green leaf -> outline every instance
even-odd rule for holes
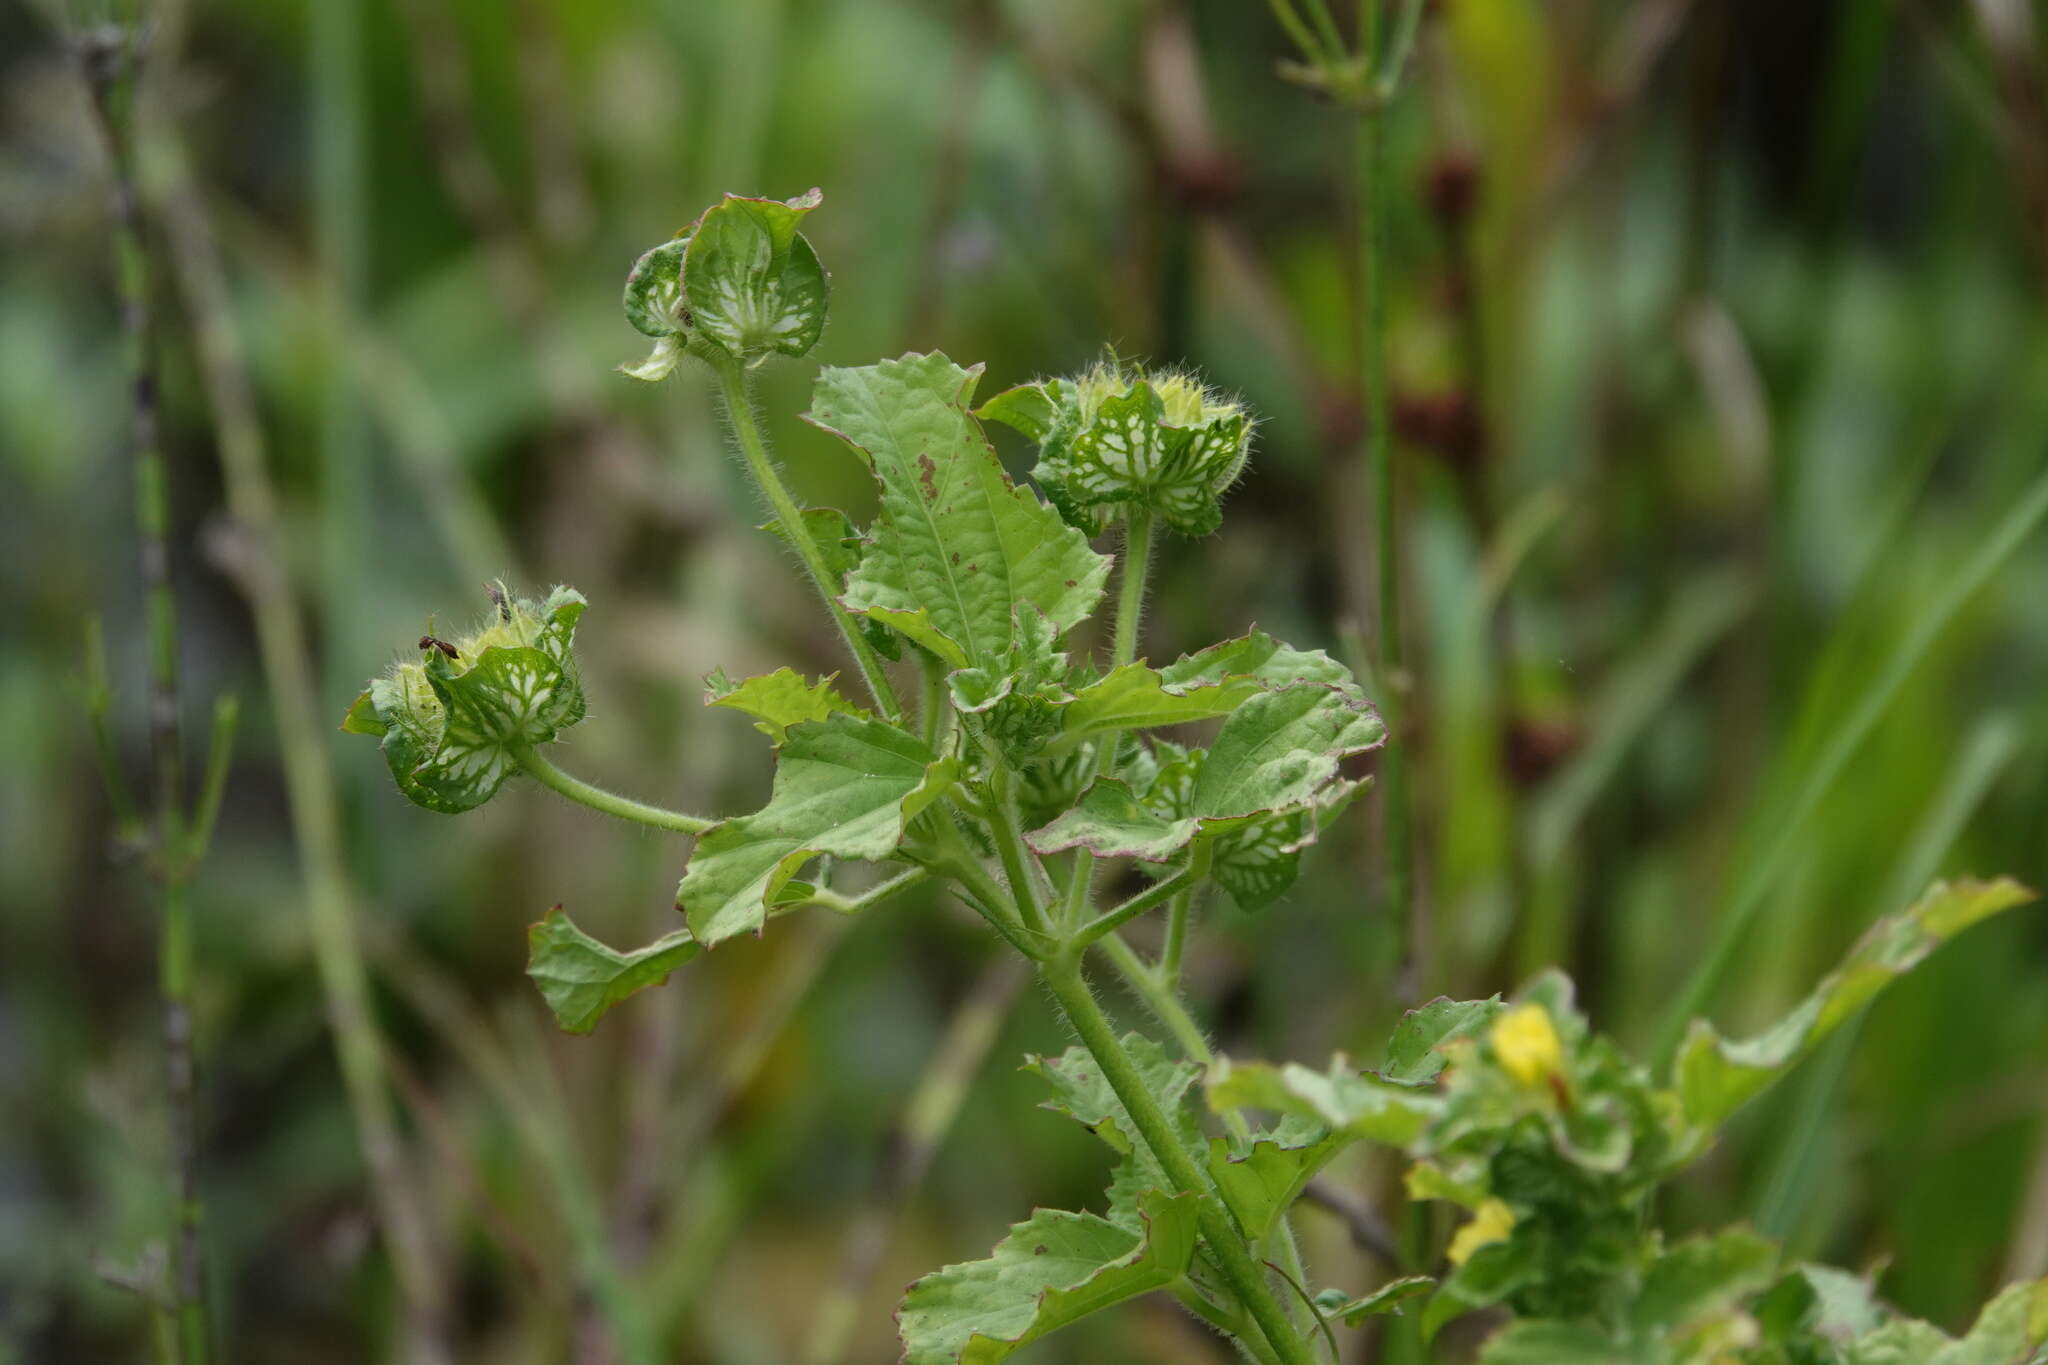
[[[989,1259],[947,1267],[912,1284],[897,1314],[906,1365],[993,1365],[1020,1347],[1091,1314],[1172,1284],[1188,1270],[1197,1244],[1197,1198],[1151,1191],[1140,1198],[1140,1228],[1125,1227],[1093,1214],[1043,1210],[1013,1227]]]
[[[802,217],[821,203],[822,195],[816,188],[793,200],[781,201],[728,195],[700,218],[691,233],[682,267],[682,281],[693,333],[737,358],[748,359],[774,353],[800,358],[816,346],[826,321],[828,280],[812,247],[797,230]]]
[[[1778,1247],[1748,1229],[1739,1227],[1688,1239],[1667,1250],[1650,1266],[1629,1309],[1630,1322],[1639,1335],[1653,1339],[1684,1330],[1708,1318],[1723,1315],[1770,1284],[1776,1274]]]
[[[1215,1136],[1208,1143],[1208,1166],[1220,1193],[1251,1240],[1263,1240],[1291,1207],[1306,1185],[1336,1154],[1357,1140],[1349,1133],[1332,1130],[1318,1121],[1290,1114],[1273,1131],[1255,1133],[1245,1142]]]
[[[771,799],[761,812],[725,821],[704,834],[695,848],[677,895],[695,936],[707,947],[762,926],[770,903],[806,862],[817,856],[873,860],[887,857],[901,842],[907,822],[950,787],[959,775],[956,762],[934,755],[921,741],[882,722],[837,712],[824,720],[791,726],[781,748]]]
[[[966,405],[981,370],[964,370],[936,352],[853,369],[828,368],[820,374],[808,420],[846,441],[866,460],[880,483],[880,505],[864,558],[846,583],[845,607],[888,624],[958,668],[998,668],[1015,641],[1017,608],[1028,602],[1063,633],[1088,614],[1100,597],[1109,562],[1035,496],[1012,485]]]
[[[1596,1328],[1584,1324],[1539,1320],[1527,1320],[1513,1323],[1489,1339],[1478,1357],[1484,1365],[1646,1365],[1644,1356],[1621,1345]]]
[[[1127,664],[1077,691],[1062,717],[1061,747],[1070,747],[1105,732],[1176,725],[1229,714],[1252,695],[1306,681],[1357,691],[1350,672],[1322,651],[1298,651],[1257,630],[1247,636],[1217,644],[1156,671],[1143,663]]]
[[[780,746],[790,726],[809,721],[821,721],[835,713],[867,718],[869,713],[849,702],[831,686],[836,674],[810,684],[791,668],[783,667],[772,673],[749,678],[736,685],[728,684],[721,673],[707,679],[706,704],[736,710],[757,718],[756,728]]]
[[[1157,863],[1167,861],[1187,845],[1202,825],[1193,818],[1165,819],[1140,802],[1123,780],[1104,778],[1091,784],[1075,807],[1042,828],[1026,834],[1026,842],[1037,854],[1048,855],[1083,846],[1104,857],[1134,857]]]
[[[694,958],[702,950],[687,928],[680,928],[641,948],[623,953],[584,933],[558,905],[528,931],[528,972],[565,1032],[587,1034],[611,1008],[637,992],[665,981],[672,971]]]
[[[1207,818],[1239,816],[1307,803],[1337,776],[1338,759],[1377,748],[1385,738],[1384,726],[1370,704],[1338,687],[1302,683],[1249,698],[1224,723],[1197,774],[1190,795],[1191,814]]]
[[[1380,1073],[1383,1079],[1401,1084],[1424,1085],[1434,1080],[1445,1063],[1444,1044],[1463,1038],[1473,1037],[1484,1031],[1505,1007],[1498,995],[1479,1001],[1455,1001],[1442,996],[1406,1013],[1393,1032]]]
[[[1405,1302],[1433,1289],[1436,1283],[1432,1276],[1413,1275],[1394,1279],[1365,1295],[1339,1302],[1323,1310],[1325,1319],[1343,1321],[1347,1326],[1358,1327],[1371,1317],[1402,1313]]]
[[[1936,883],[1913,907],[1875,923],[1836,971],[1826,978],[1797,1009],[1763,1034],[1737,1043],[1724,1039],[1708,1020],[1693,1019],[1675,1065],[1675,1082],[1687,1120],[1705,1129],[1715,1126],[1790,1067],[1899,976],[1912,969],[1949,938],[1985,918],[2033,899],[2032,892],[2008,878],[1985,882],[1970,880]]]
[[[1125,1155],[1141,1148],[1134,1122],[1090,1053],[1078,1044],[1056,1057],[1030,1056],[1022,1069],[1043,1079],[1055,1094],[1040,1106],[1067,1115],[1103,1139],[1114,1150]],[[1157,1041],[1133,1031],[1122,1040],[1146,1088],[1169,1115],[1181,1112],[1186,1095],[1200,1075],[1200,1068],[1167,1052]]]
[[[1390,1084],[1359,1073],[1340,1055],[1324,1073],[1296,1064],[1239,1063],[1220,1056],[1204,1081],[1209,1104],[1217,1112],[1249,1107],[1311,1118],[1350,1136],[1397,1147],[1408,1147],[1441,1111],[1441,1101],[1433,1094]]]
[[[1017,386],[992,397],[975,410],[975,414],[980,420],[1002,422],[1035,443],[1043,443],[1052,430],[1062,403],[1068,400],[1064,380],[1053,379],[1043,382]]]
[[[1094,782],[1075,808],[1026,838],[1040,854],[1083,846],[1102,856],[1134,856],[1156,862],[1168,860],[1197,835],[1219,837],[1217,880],[1251,908],[1266,902],[1292,882],[1297,863],[1292,856],[1314,840],[1325,819],[1351,798],[1356,786],[1338,777],[1338,759],[1376,747],[1385,737],[1378,715],[1354,690],[1309,682],[1249,696],[1226,719],[1211,750],[1161,767],[1144,801],[1117,779]]]
[[[2048,1279],[2010,1286],[1985,1307],[1966,1337],[1941,1349],[1933,1356],[1929,1365],[2030,1365],[2043,1346],[2048,1344]]]

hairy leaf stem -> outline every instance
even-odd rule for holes
[[[1117,612],[1113,634],[1111,670],[1130,664],[1136,656],[1147,582],[1155,539],[1156,519],[1149,508],[1133,507],[1125,516],[1125,551],[1121,567]],[[1062,921],[1068,928],[1080,924],[1091,892],[1096,860],[1094,853],[1084,847],[1075,853]],[[1093,771],[1097,779],[1114,775],[1119,738],[1111,733],[1098,741]]]
[[[804,522],[802,512],[782,482],[756,420],[746,381],[746,372],[738,360],[714,362],[728,419],[755,481],[771,505],[847,645],[879,710],[893,723],[901,721],[902,707],[880,660],[834,592],[834,577],[817,542]]]
[[[718,821],[665,809],[612,793],[566,773],[530,746],[519,746],[511,752],[522,768],[544,785],[572,801],[608,815],[654,828],[695,835],[711,828]]]
[[[1242,1234],[1193,1157],[1181,1143],[1170,1120],[1150,1091],[1082,974],[1078,952],[1070,949],[1042,965],[1040,974],[1163,1170],[1178,1191],[1198,1197],[1198,1224],[1224,1276],[1283,1365],[1313,1365],[1316,1358],[1269,1287],[1264,1272],[1247,1251]]]
[[[1207,875],[1211,858],[1211,846],[1206,840],[1197,844],[1187,865],[1175,874],[1132,896],[1121,904],[1102,913],[1073,933],[1067,941],[1073,951],[1083,950],[1135,917],[1170,899],[1177,899]]]

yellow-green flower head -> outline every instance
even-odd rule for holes
[[[1482,1247],[1505,1240],[1510,1236],[1517,1220],[1511,1208],[1502,1199],[1489,1197],[1478,1205],[1472,1218],[1456,1232],[1447,1250],[1448,1261],[1454,1266],[1461,1266]]]
[[[571,650],[575,625],[586,604],[576,590],[558,586],[544,601],[514,600],[494,586],[492,613],[482,626],[454,641],[426,634],[419,639],[419,659],[398,662],[355,700],[343,723],[345,731],[381,737],[386,760],[403,795],[427,809],[454,814],[485,803],[518,766],[518,751],[550,741],[583,717],[585,704]]]
[[[1055,379],[1007,391],[980,408],[978,415],[1010,425],[1040,444],[1040,459],[1032,474],[1068,522],[1094,535],[1114,516],[1144,507],[1184,535],[1207,535],[1221,522],[1220,500],[1244,469],[1255,423],[1244,407],[1180,371],[1149,372],[1110,360],[1069,379]]]
[[[1532,1089],[1544,1085],[1562,1067],[1562,1051],[1559,1037],[1548,1013],[1541,1004],[1529,1003],[1508,1010],[1495,1021],[1488,1035],[1496,1061],[1521,1086]]]

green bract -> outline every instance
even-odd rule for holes
[[[1221,523],[1220,499],[1243,471],[1254,424],[1242,405],[1224,399],[1184,373],[1170,371],[1150,374],[1109,361],[1071,379],[1053,379],[1013,388],[987,401],[977,415],[1010,426],[1040,445],[1040,459],[1032,474],[1070,523],[1094,535],[1112,518],[1135,508],[1147,509],[1184,536],[1208,535]]]
[[[620,368],[631,377],[652,381],[667,377],[684,353],[749,362],[774,354],[801,358],[817,345],[826,320],[830,281],[811,245],[797,229],[802,217],[823,201],[816,188],[795,199],[782,201],[728,195],[673,239],[649,250],[636,261],[626,281],[623,304],[631,325],[657,342],[644,362]]]
[[[495,591],[496,612],[481,628],[447,644],[423,636],[420,660],[397,663],[355,700],[343,723],[347,732],[381,736],[384,754],[400,790],[414,803],[445,814],[467,811],[490,799],[519,765],[521,752],[546,743],[584,716],[584,700],[571,648],[575,625],[587,604],[576,590],[557,586],[544,601],[512,600]]]

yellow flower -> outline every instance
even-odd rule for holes
[[[1513,1212],[1505,1202],[1497,1198],[1488,1198],[1479,1205],[1470,1221],[1460,1228],[1451,1241],[1447,1254],[1452,1266],[1461,1266],[1481,1247],[1504,1240],[1510,1235],[1516,1220]]]
[[[1516,1007],[1500,1017],[1490,1030],[1490,1038],[1498,1063],[1522,1086],[1533,1088],[1540,1085],[1559,1070],[1561,1063],[1561,1042],[1543,1006],[1533,1003]]]

